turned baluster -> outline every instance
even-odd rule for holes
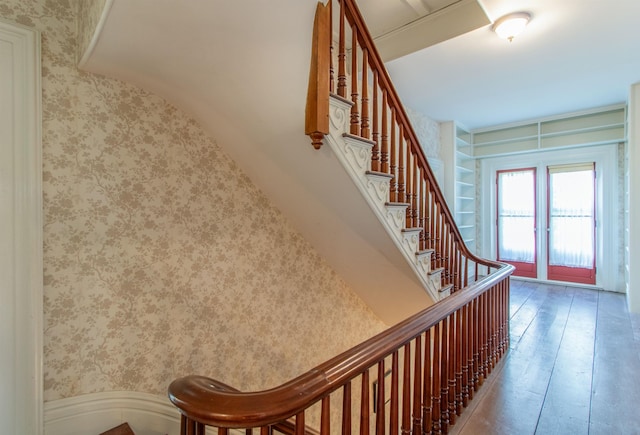
[[[406,158],[406,164],[407,168],[406,171],[407,175],[405,191],[405,201],[408,205],[405,212],[405,226],[408,228],[413,228],[412,219],[413,211],[411,199],[413,194],[411,182],[413,176],[412,153],[408,152]],[[407,147],[407,152],[411,148]]]
[[[384,433],[385,427],[385,363],[384,359],[378,363],[377,382],[377,398],[376,405],[376,421],[375,426],[376,430],[376,434],[380,434]]]
[[[394,435],[398,435],[399,421],[399,361],[398,350],[392,354],[391,384],[390,404],[389,427],[389,434]]]
[[[497,361],[497,336],[498,328],[496,319],[497,319],[496,313],[497,305],[498,304],[497,299],[498,292],[496,286],[493,286],[489,292],[489,304],[490,330],[490,335],[491,333],[489,352],[490,350],[490,360],[489,373],[491,372]]]
[[[444,256],[443,241],[443,216],[440,211],[441,205],[436,203],[437,213],[437,228],[436,230],[437,234],[436,238],[438,267],[443,267],[444,263],[444,259],[445,255]]]
[[[411,433],[411,379],[411,347],[410,343],[404,344],[403,379],[402,410],[402,418],[401,433],[404,435]]]
[[[398,123],[398,129],[399,133],[397,150],[398,152],[398,169],[397,167],[398,175],[397,198],[397,202],[406,203],[405,190],[405,165],[404,154],[405,150],[404,131],[404,126],[402,123]]]
[[[440,367],[441,373],[440,377],[441,391],[440,390],[441,398],[441,429],[445,434],[448,432],[450,420],[448,402],[448,392],[449,388],[448,384],[449,372],[449,344],[448,340],[449,318],[445,317],[442,321],[442,325],[441,332],[442,336],[441,341],[441,362]]]
[[[354,135],[358,135],[360,122],[359,119],[358,91],[357,50],[357,46],[358,32],[356,26],[352,24],[352,38],[351,61],[352,68],[351,75],[351,97],[352,105],[350,115],[350,133]]]
[[[382,102],[381,135],[381,144],[380,167],[380,171],[384,173],[389,173],[389,146],[388,125],[387,110],[388,112],[387,92],[383,88],[382,93]]]
[[[438,210],[438,205],[435,199],[435,195],[432,191],[431,200],[431,207],[432,211],[431,214],[432,226],[431,235],[432,233],[431,242],[431,248],[435,250],[432,256],[432,268],[436,268],[440,267],[440,259],[441,257],[439,247],[439,238],[440,216]]]
[[[332,0],[329,0],[327,4],[328,12],[328,18],[329,30],[328,35],[330,35],[329,52],[330,52],[329,59],[329,90],[331,94],[335,91],[334,74],[334,68],[333,55],[334,51],[333,40],[332,34],[333,36],[333,4]]]
[[[346,65],[346,56],[347,58],[345,39],[345,8],[343,4],[340,8],[339,27],[339,35],[338,58],[338,81],[337,92],[339,96],[346,98],[347,92]]]
[[[422,411],[422,433],[426,434],[430,434],[432,429],[432,414],[433,410],[432,403],[432,385],[433,377],[432,372],[433,362],[431,356],[431,335],[434,329],[432,328],[425,332],[424,359],[424,363]],[[420,434],[420,431],[414,428],[414,434]]]
[[[473,378],[473,387],[470,391],[470,399],[472,399],[474,394],[478,389],[479,385],[480,367],[480,351],[481,321],[482,321],[479,308],[479,298],[475,298],[472,302],[471,320],[472,334],[472,356]]]
[[[378,75],[377,70],[373,70],[373,108],[372,112],[373,120],[373,126],[372,139],[374,143],[372,150],[372,160],[371,165],[372,171],[380,172],[380,146],[379,141],[380,137],[379,126],[379,109],[378,92],[379,94],[378,85]]]
[[[443,227],[442,256],[442,267],[445,268],[443,272],[444,282],[449,285],[450,281],[450,275],[449,252],[449,235],[450,237],[449,227],[443,214],[442,221],[443,219]]]
[[[422,349],[422,339],[420,334],[415,340],[414,368],[413,373],[413,408],[412,412],[413,418],[413,429],[414,433],[419,434],[422,426]],[[411,431],[411,426],[408,426],[409,434]],[[408,355],[406,356],[407,360],[409,360]],[[408,392],[407,395],[409,397]]]
[[[469,274],[469,264],[468,266],[469,257],[465,256],[464,259],[464,272],[463,270],[464,275],[464,279],[463,284],[464,282],[464,287],[468,286]]]
[[[485,296],[485,292],[478,297],[479,303],[479,311],[480,315],[479,318],[480,340],[480,349],[479,353],[480,357],[479,366],[479,385],[481,386],[485,380],[486,374],[486,369],[487,341],[487,322]]]
[[[462,366],[463,362],[463,354],[462,352],[464,336],[463,323],[463,307],[455,313],[456,322],[455,355],[455,406],[456,404],[455,412],[457,416],[461,415],[463,408],[463,395],[462,391],[463,387]]]
[[[369,102],[368,77],[368,50],[364,46],[362,49],[362,82],[361,89],[362,87],[361,110],[362,114],[361,119],[361,127],[360,136],[369,140],[370,136]]]
[[[462,288],[461,285],[461,276],[462,278],[461,269],[462,258],[461,255],[460,245],[456,240],[453,245],[454,259],[454,271],[455,289],[456,291]]]
[[[390,200],[393,204],[393,202],[398,202],[398,197],[397,192],[398,182],[396,157],[397,141],[396,129],[395,114],[395,108],[391,107],[391,132],[390,155],[390,174],[393,178],[391,179],[390,186]]]
[[[440,340],[440,322],[434,326],[433,365],[433,371],[432,376],[433,380],[432,387],[432,405],[433,409],[432,414],[433,435],[440,435],[442,427],[441,424],[441,413],[440,404],[441,400],[440,383],[440,369],[441,365]]]
[[[370,386],[369,383],[369,373],[367,369],[362,375],[361,393],[360,410],[360,435],[369,435],[369,425],[370,415],[369,402],[370,398],[369,391]]]
[[[491,356],[489,347],[491,330],[490,332],[490,316],[489,296],[490,290],[480,295],[483,300],[483,309],[484,313],[483,330],[484,337],[483,344],[483,380],[487,379],[489,372],[489,368]]]
[[[352,422],[351,421],[351,382],[349,382],[344,385],[343,390],[342,420],[342,435],[350,435]]]
[[[305,422],[305,412],[304,410],[295,415],[295,435],[304,435],[306,423]],[[324,403],[322,404],[321,421],[321,426],[323,423],[325,408]],[[268,433],[274,433],[270,428]]]
[[[412,161],[412,174],[413,176],[411,182],[412,186],[411,189],[412,193],[411,200],[411,208],[412,212],[411,219],[411,227],[420,227],[419,220],[419,211],[420,211],[418,199],[418,170],[419,172],[417,155],[414,155]]]
[[[470,373],[469,371],[470,347],[470,332],[469,315],[470,305],[468,304],[463,307],[462,326],[463,335],[462,336],[462,403],[464,407],[468,407],[469,399]]]
[[[322,399],[321,408],[321,416],[320,435],[330,435],[330,396],[327,396]],[[296,423],[296,435],[304,435],[304,424],[301,428],[302,431],[298,432],[298,426]]]
[[[419,201],[419,210],[418,227],[423,229],[420,234],[419,247],[420,250],[424,250],[427,249],[427,222],[426,224],[427,214],[427,182],[424,177],[424,172],[422,170],[420,180],[420,192],[418,197]]]

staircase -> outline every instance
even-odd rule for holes
[[[325,6],[312,0],[288,0],[284,9],[269,2],[224,2],[224,14],[220,2],[134,1],[108,1],[99,36],[81,65],[83,69],[132,82],[163,96],[194,115],[215,136],[218,142],[383,321],[395,326],[286,383],[267,391],[243,393],[205,376],[189,376],[175,380],[169,388],[170,399],[182,412],[182,434],[204,434],[207,426],[215,426],[221,435],[235,429],[268,433],[287,426],[292,433],[304,433],[310,425],[324,434],[358,430],[362,433],[446,433],[508,348],[508,303],[510,266],[477,257],[466,248],[383,64],[353,0],[329,0]],[[192,42],[207,34],[206,53],[190,50]],[[176,23],[189,23],[177,32],[166,31]],[[312,148],[302,130],[302,113],[306,114],[304,132],[311,138]],[[310,28],[316,11],[313,35]],[[312,66],[308,70],[309,46]]]
[[[382,223],[385,230],[423,285],[426,292],[435,302],[449,295],[454,287],[453,283],[443,284],[443,267],[433,268],[435,249],[421,249],[420,238],[423,228],[407,228],[407,214],[410,204],[405,202],[390,202],[392,176],[382,172],[372,171],[371,164],[375,142],[361,137],[349,134],[349,119],[353,103],[334,95],[330,99],[330,131],[326,141],[376,216]]]

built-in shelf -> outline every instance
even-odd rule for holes
[[[465,243],[472,252],[476,252],[476,176],[473,137],[469,131],[454,122],[445,122],[440,124],[441,138],[441,147],[443,151],[445,167],[445,174],[444,193],[457,225]]]
[[[493,156],[557,149],[622,142],[626,139],[626,130],[625,126],[626,108],[621,105],[567,115],[561,118],[545,119],[531,122],[492,128],[475,130],[471,133],[473,156],[478,158],[495,157]]]

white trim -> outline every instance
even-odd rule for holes
[[[111,391],[107,392],[94,393],[56,400],[44,404],[45,435],[75,435],[98,434],[124,423],[128,423],[136,435],[180,435],[180,412],[167,398],[146,393],[126,391]],[[207,427],[207,434],[214,434],[218,432],[213,428]],[[231,433],[244,434],[240,431],[231,430]]]
[[[171,404],[168,399],[149,394],[123,391],[88,394],[45,403],[44,410],[45,435],[69,435],[98,434],[121,424],[127,422],[137,435],[179,434],[180,428],[180,415],[178,409]]]
[[[544,117],[534,118],[503,124],[485,127],[471,130],[471,133],[482,133],[494,130],[512,128],[537,123],[542,123],[550,121],[556,121],[574,117],[594,114],[616,110],[625,109],[627,107],[625,103],[619,103],[617,104],[607,105],[588,109],[565,113],[558,115],[552,115]]]
[[[80,59],[78,63],[78,68],[82,69],[92,54],[96,46],[105,24],[110,11],[113,5],[113,0],[106,0],[99,20],[94,31],[94,33],[85,51]]]
[[[0,172],[0,183],[6,188],[0,198],[3,202],[2,206],[14,210],[0,215],[0,225],[13,231],[13,245],[10,251],[12,279],[3,278],[6,289],[12,296],[15,305],[10,309],[13,319],[12,335],[8,338],[15,344],[13,366],[14,381],[12,386],[3,385],[4,394],[12,394],[15,410],[13,421],[2,421],[3,429],[22,434],[42,434],[42,403],[43,399],[42,368],[43,295],[42,286],[43,267],[42,262],[42,161],[41,128],[40,35],[36,30],[0,20],[0,40],[12,47],[11,61],[12,69],[13,99],[8,103],[11,113],[6,123],[12,131],[12,143],[0,145],[0,160],[13,164],[12,171]]]
[[[627,236],[628,262],[626,266],[628,270],[627,301],[630,311],[634,313],[640,313],[640,171],[637,170],[640,166],[640,82],[632,85],[630,89],[629,102],[629,115],[628,170],[628,178],[627,182],[628,190],[628,232]]]
[[[596,162],[597,203],[596,256],[596,283],[595,287],[624,293],[624,277],[618,273],[619,259],[619,223],[618,213],[621,205],[618,198],[618,190],[617,144],[568,150],[553,150],[525,155],[514,155],[483,159],[481,163],[482,195],[479,211],[482,217],[482,256],[486,258],[496,258],[496,249],[495,224],[496,219],[495,200],[495,174],[496,170],[530,167],[536,167],[538,174],[538,210],[544,210],[542,202],[546,196],[539,193],[546,192],[546,177],[539,174],[546,174],[546,165],[592,161]],[[537,244],[538,278],[546,282],[546,252],[538,236]],[[545,215],[538,213],[537,228],[545,228]]]

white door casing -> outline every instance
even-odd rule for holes
[[[0,21],[0,302],[0,418],[3,434],[42,434],[42,332],[43,328],[42,285],[42,188],[41,137],[40,34],[35,30]]]
[[[624,293],[624,278],[618,273],[619,265],[619,248],[622,241],[619,236],[619,220],[617,150],[617,145],[600,145],[564,150],[555,150],[526,154],[517,154],[485,159],[481,160],[482,187],[481,212],[483,217],[480,234],[482,239],[482,255],[486,258],[495,258],[496,246],[495,174],[497,170],[525,167],[536,167],[539,173],[546,173],[547,165],[590,162],[596,162],[596,214],[597,218],[596,239],[596,263],[597,271],[595,287]],[[546,264],[547,260],[545,247],[538,236],[537,240],[538,264],[538,280],[547,281]],[[546,178],[538,176],[537,192],[546,192]],[[537,215],[537,228],[546,228],[546,217],[543,212]],[[542,210],[547,207],[539,201],[546,201],[546,195],[538,195],[538,209]]]

